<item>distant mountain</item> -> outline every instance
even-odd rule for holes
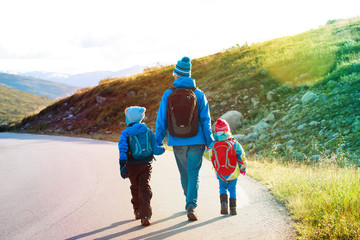
[[[18,122],[25,117],[30,114],[35,113],[38,111],[54,102],[55,101],[47,97],[44,97],[20,91],[3,86],[0,86],[0,126],[5,124],[9,124],[13,122]]]
[[[19,73],[19,75],[33,77],[61,83],[79,87],[92,87],[98,85],[100,81],[109,78],[124,77],[140,73],[148,66],[137,65],[132,67],[124,69],[117,71],[99,71],[89,72],[71,75],[71,74],[35,71],[31,72]]]
[[[6,86],[10,88],[29,93],[35,94],[41,96],[45,96],[54,99],[65,97],[71,95],[76,91],[77,87],[65,84],[52,82],[53,81],[48,81],[32,77],[28,77],[16,75],[12,74],[0,73],[0,85]]]

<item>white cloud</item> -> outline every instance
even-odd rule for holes
[[[48,1],[44,0],[5,0],[0,3],[1,12],[0,19],[1,36],[0,41],[0,68],[19,71],[41,70],[48,71],[60,71],[72,73],[85,71],[106,70],[116,70],[139,64],[158,62],[173,62],[185,55],[195,58],[214,53],[238,44],[257,42],[299,33],[317,27],[330,19],[347,18],[357,16],[360,2],[356,0],[328,1],[323,0],[313,1],[308,0],[296,1],[275,0],[271,1],[263,0],[240,1],[236,0],[185,0],[181,1],[155,0],[151,1],[141,0],[128,1],[120,0],[61,0]]]

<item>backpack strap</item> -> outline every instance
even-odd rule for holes
[[[174,91],[175,90],[179,89],[179,88],[172,86],[174,87],[168,88]],[[194,87],[196,88],[188,88],[186,89],[190,89],[194,91],[198,88]]]
[[[220,165],[216,150],[217,147],[214,146],[214,151],[215,149],[214,153],[217,167],[216,171],[218,171],[220,167]]]
[[[225,179],[222,175],[217,173],[218,176],[224,181],[229,181]]]
[[[153,148],[153,146],[150,146],[149,142],[150,144],[151,135],[150,131],[151,131],[148,127],[147,130],[146,139],[147,147],[148,149],[146,150],[151,151],[151,148]],[[153,149],[152,150],[153,152]]]
[[[235,168],[236,166],[237,165],[233,166],[230,164],[230,161],[228,157],[229,151],[234,151],[235,155],[236,154],[234,146],[231,141],[227,140],[223,142],[226,142],[228,144],[229,148],[228,147],[226,158],[227,156],[226,169],[229,165],[231,168]]]
[[[134,151],[141,151],[141,146],[137,136],[135,135],[133,136],[132,136],[135,140],[136,144],[135,147],[136,145],[136,150]]]

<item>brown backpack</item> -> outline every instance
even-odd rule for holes
[[[197,100],[196,96],[194,92],[196,88],[179,88],[172,87],[173,92],[169,95],[167,103],[167,112],[168,130],[171,135],[177,137],[186,138],[194,136],[198,133],[198,128],[199,120],[197,108]]]

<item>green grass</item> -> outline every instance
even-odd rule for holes
[[[20,121],[22,119],[26,116],[34,113],[40,111],[44,107],[53,103],[53,100],[46,97],[43,97],[36,95],[8,88],[4,86],[0,86],[0,125],[4,124],[8,124]]]
[[[290,212],[291,216],[295,221],[295,228],[299,235],[299,239],[359,239],[360,233],[360,200],[359,196],[360,190],[360,169],[352,168],[340,168],[330,165],[324,166],[313,166],[294,164],[284,164],[273,161],[268,161],[250,160],[249,175],[262,182],[269,188],[276,198],[286,206]]]
[[[267,185],[277,199],[286,205],[296,223],[296,228],[300,239],[359,239],[359,202],[360,182],[359,177],[360,159],[360,18],[330,21],[325,26],[299,34],[252,45],[235,46],[216,54],[192,60],[192,75],[196,80],[197,86],[204,91],[208,99],[213,122],[229,110],[237,110],[244,116],[240,129],[231,131],[235,134],[247,134],[253,131],[252,127],[272,112],[276,117],[275,122],[271,123],[269,128],[261,132],[257,141],[243,144],[245,152],[253,158],[248,169],[249,174]],[[157,112],[163,92],[173,84],[172,73],[174,66],[147,69],[146,72],[129,77],[103,80],[98,86],[80,91],[70,97],[59,100],[39,113],[23,120],[15,129],[21,129],[26,125],[29,132],[89,137],[117,141],[126,124],[120,124],[125,121],[124,109],[132,104],[147,107],[145,124],[155,130]],[[303,104],[301,98],[309,90],[318,96],[311,104]],[[268,100],[266,94],[273,91],[273,100]],[[96,102],[98,96],[107,99],[102,103]],[[251,99],[257,99],[259,103],[255,108]],[[288,140],[293,140],[293,144],[288,144]],[[256,160],[255,156],[265,161]]]

